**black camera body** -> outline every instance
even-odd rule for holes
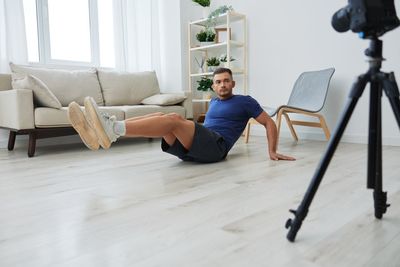
[[[378,37],[400,25],[400,22],[397,16],[394,4],[394,0],[349,0],[347,6],[337,11],[332,18],[332,25],[335,30],[339,32],[345,32],[350,29],[354,32],[359,33],[361,38],[367,38]]]

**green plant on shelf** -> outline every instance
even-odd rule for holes
[[[216,35],[214,31],[212,29],[208,28],[203,30],[196,34],[196,39],[200,42],[214,42]]]
[[[206,23],[208,28],[215,27],[216,25],[216,18],[221,15],[234,10],[232,6],[231,6],[224,5],[219,7],[210,13],[207,19],[207,21]]]
[[[215,57],[210,57],[212,58],[207,59],[207,66],[213,66],[215,67],[220,65],[220,61],[219,59]]]
[[[228,62],[228,58],[226,54],[222,54],[219,58],[219,61],[224,63]],[[230,55],[230,60],[231,62],[237,60],[231,56]]]
[[[212,79],[206,77],[202,77],[201,79],[197,81],[198,85],[197,90],[206,92],[208,91],[212,91],[212,86],[213,82]]]

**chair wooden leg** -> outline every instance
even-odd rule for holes
[[[327,140],[331,139],[330,138],[330,132],[325,120],[323,116],[321,115],[318,116],[320,121],[321,127],[323,130],[325,134]]]
[[[248,143],[250,132],[251,123],[249,121],[247,124],[244,132],[245,134],[244,139],[245,137],[245,143]]]
[[[10,131],[9,134],[8,146],[8,150],[11,151],[14,149],[16,137],[16,132],[14,131]]]
[[[280,131],[281,125],[281,123],[283,111],[281,108],[277,114],[276,122],[277,130],[277,145],[279,142]]]
[[[288,126],[290,130],[292,137],[296,140],[294,141],[298,141],[298,137],[291,121],[287,113],[283,113],[283,115],[284,115]]]
[[[35,153],[36,143],[36,141],[37,137],[35,132],[31,132],[30,134],[29,132],[29,140],[28,153],[28,157],[33,157]]]

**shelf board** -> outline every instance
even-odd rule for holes
[[[212,76],[213,74],[213,72],[206,72],[204,73],[196,73],[190,74],[190,77],[197,77],[208,76]],[[242,69],[231,69],[233,74],[244,74],[244,70]]]
[[[230,17],[230,22],[234,22],[238,21],[243,20],[245,19],[245,15],[231,11],[231,12],[226,13],[222,14],[215,18],[215,22],[216,26],[226,25],[228,14]],[[196,25],[206,27],[207,25],[207,18],[206,18],[198,20],[194,21],[193,21],[189,24]]]
[[[206,102],[206,103],[211,101],[211,99],[192,99],[192,102],[197,103],[202,103]]]
[[[210,45],[205,46],[201,46],[190,48],[190,51],[205,51],[209,49],[218,48],[223,47],[228,45],[228,42],[220,42],[222,43],[217,43]],[[243,42],[231,40],[230,42],[229,40],[229,44],[234,47],[243,47],[244,45],[244,43]]]

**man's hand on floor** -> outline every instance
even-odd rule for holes
[[[270,153],[269,153],[271,161],[272,160],[288,160],[292,161],[296,160],[295,158],[281,154],[274,152]]]

